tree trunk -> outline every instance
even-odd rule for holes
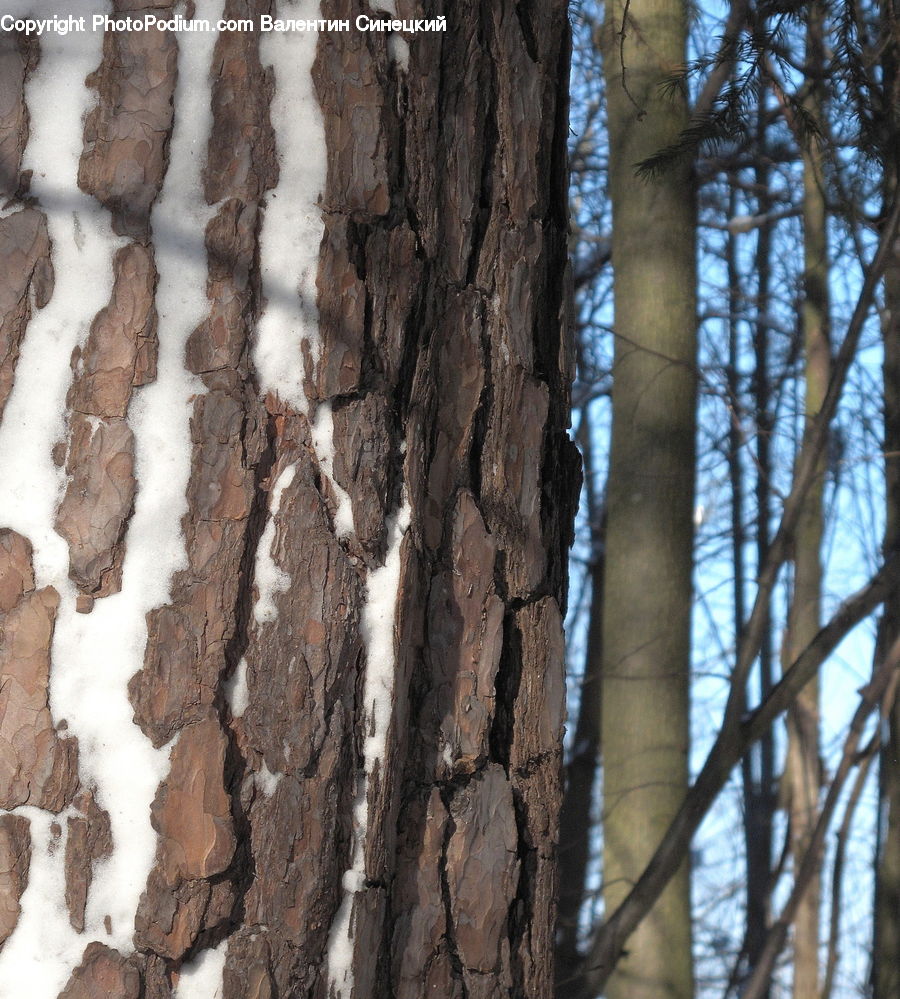
[[[605,523],[604,499],[595,479],[593,431],[589,404],[582,409],[578,437],[584,463],[586,505],[591,548],[590,577],[590,599],[584,662],[571,757],[565,769],[565,788],[560,817],[559,846],[559,894],[556,954],[557,997],[567,999],[580,977],[579,922],[586,897],[592,835],[596,834],[594,815],[595,788],[600,764],[600,687],[602,660],[602,617]]]
[[[772,869],[772,828],[776,802],[774,736],[770,728],[743,759],[745,801],[746,887],[746,923],[744,947],[746,960],[743,977],[749,977],[758,963],[764,947],[770,921]],[[773,386],[770,365],[770,324],[772,251],[772,226],[764,225],[758,229],[754,260],[756,288],[753,328],[754,373],[752,379],[752,397],[756,422],[754,467],[756,507],[756,571],[767,563],[771,541],[771,486],[772,480],[771,441],[774,422],[771,402]],[[760,153],[754,166],[758,214],[766,215],[771,209],[768,145],[767,90],[762,90],[758,99],[756,138]],[[766,605],[759,652],[759,679],[751,703],[764,701],[774,684],[771,608]],[[743,639],[743,620],[738,638]]]
[[[803,152],[804,299],[802,309],[805,391],[805,434],[819,413],[829,384],[830,368],[827,213],[823,157],[814,139]],[[821,776],[819,725],[819,684],[817,676],[804,687],[787,713],[788,743],[785,776],[790,828],[790,846],[796,872],[810,847],[812,832],[818,817]],[[826,460],[824,452],[819,460],[816,477],[805,498],[797,526],[794,543],[794,582],[785,643],[786,664],[792,663],[820,629],[822,584],[821,546],[824,529],[823,507]],[[797,907],[793,939],[793,999],[819,999],[820,861]],[[807,38],[807,92],[803,103],[817,121],[823,112],[823,10],[820,4],[811,4],[808,13]]]
[[[872,971],[873,999],[892,999],[900,994],[900,702],[895,685],[892,699],[885,707],[889,723],[881,729],[887,737],[883,743],[879,761],[879,793],[875,866],[874,917]],[[895,550],[900,543],[900,254],[895,243],[884,274],[884,307],[882,325],[884,352],[883,371],[885,482],[885,535],[883,549],[886,554]],[[884,45],[882,61],[884,104],[880,110],[884,141],[882,151],[885,168],[883,205],[890,211],[896,197],[900,179],[899,124],[896,115],[895,96],[900,78],[896,12],[886,6],[883,10],[882,37],[889,41]],[[900,634],[900,592],[895,588],[886,601],[878,633],[877,652],[883,655]]]
[[[202,997],[542,997],[551,994],[556,850],[564,695],[562,622],[566,555],[578,489],[578,459],[566,435],[572,355],[565,322],[567,21],[564,1],[428,4],[400,2],[395,16],[433,21],[422,30],[363,30],[356,18],[381,16],[351,0],[197,0],[195,13],[211,30],[160,30],[91,32],[92,5],[74,0],[88,30],[31,43],[19,35],[3,38],[0,72],[16,107],[0,121],[2,180],[16,207],[0,219],[6,272],[0,280],[0,460],[9,471],[0,499],[7,530],[0,537],[0,668],[3,690],[0,850],[11,873],[0,885],[0,995],[55,999]],[[264,16],[347,20],[347,29],[256,31]],[[116,0],[116,18],[173,18],[163,0]],[[254,30],[215,30],[220,17],[251,22]]]
[[[875,866],[874,932],[872,979],[874,999],[894,999],[900,992],[900,751],[900,703],[895,690],[891,701],[886,707],[888,715],[887,738],[880,755],[879,768],[878,849]],[[885,273],[885,315],[887,319],[884,329],[884,434],[886,493],[886,526],[884,548],[886,552],[894,550],[900,540],[900,389],[900,257],[895,253]],[[878,635],[877,648],[882,655],[900,632],[900,595],[895,590],[886,601]]]
[[[608,105],[616,337],[603,620],[602,740],[604,797],[604,900],[607,913],[612,913],[647,864],[685,795],[688,775],[688,704],[696,390],[696,351],[694,211],[690,165],[682,161],[649,179],[636,177],[635,165],[675,141],[686,122],[685,93],[664,91],[660,84],[684,63],[687,8],[675,0],[633,0],[607,4],[603,52]],[[688,999],[693,993],[689,875],[686,864],[630,939],[606,992],[611,999]]]

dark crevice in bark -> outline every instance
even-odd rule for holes
[[[228,936],[243,924],[246,906],[246,895],[255,878],[255,860],[251,844],[251,823],[249,815],[241,800],[241,788],[247,772],[247,762],[240,750],[233,732],[229,732],[225,764],[225,788],[231,799],[231,812],[236,842],[235,854],[231,869],[226,875],[233,883],[235,900],[227,926],[219,939],[206,945],[215,947],[222,938]]]
[[[538,62],[538,49],[533,22],[533,0],[517,0],[515,9],[527,53],[533,62]]]
[[[486,111],[483,126],[481,157],[481,170],[479,200],[472,226],[470,250],[466,275],[466,288],[477,288],[477,279],[484,241],[487,234],[492,214],[496,207],[494,203],[493,181],[496,170],[497,158],[496,154],[500,138],[495,96],[499,91],[496,66],[493,59],[486,60],[490,77],[484,81],[483,107]],[[479,23],[478,36],[482,48],[489,54],[492,49],[492,10],[490,4],[480,4],[479,9]]]
[[[517,840],[518,848],[519,872],[516,894],[509,908],[508,937],[510,942],[511,968],[513,979],[512,995],[525,995],[525,975],[520,954],[521,944],[530,927],[533,916],[533,886],[536,872],[536,851],[528,845],[530,837],[526,813],[527,807],[520,792],[514,787],[513,794],[513,804],[518,834]]]
[[[407,168],[407,136],[408,90],[405,80],[401,78],[398,82],[396,88],[395,113],[395,126],[397,134],[396,149],[396,181],[398,186],[397,205],[397,217],[404,219],[413,231],[416,232],[415,217],[409,196],[410,180]]]
[[[560,363],[566,339],[571,343],[570,317],[571,285],[568,267],[563,281],[544,278],[543,292],[538,298],[541,308],[536,309],[533,336],[536,375],[546,383],[550,391],[550,409],[545,429],[541,465],[541,530],[548,556],[548,587],[561,606],[565,606],[568,589],[567,563],[568,552],[574,541],[574,525],[581,489],[582,473],[580,453],[564,429],[569,426],[569,379],[574,372],[574,363],[567,372]],[[566,95],[557,98],[555,130],[550,159],[550,195],[544,226],[546,239],[543,253],[550,259],[565,259],[567,255],[568,164],[566,155],[569,103]],[[571,34],[567,22],[559,53],[558,78],[568,80],[571,60]],[[540,272],[546,276],[552,269],[544,265]]]
[[[266,429],[266,446],[254,471],[254,499],[245,529],[245,542],[239,566],[239,579],[235,609],[235,627],[232,635],[226,644],[224,653],[225,667],[223,679],[230,678],[249,644],[249,624],[252,611],[255,559],[266,521],[268,494],[263,485],[270,475],[276,456],[276,419],[272,414],[268,414]],[[241,436],[242,445],[246,440],[248,417],[245,413]],[[220,705],[222,694],[221,685],[216,702],[221,711]]]
[[[514,727],[514,708],[521,681],[522,663],[521,642],[515,620],[515,615],[507,605],[503,628],[503,641],[500,661],[495,684],[496,700],[495,712],[489,738],[491,758],[502,765],[509,775],[510,756]]]
[[[407,319],[404,331],[403,343],[396,385],[392,389],[392,411],[400,425],[404,424],[409,412],[415,376],[420,356],[428,347],[431,332],[427,299],[424,290],[432,285],[433,269],[431,262],[425,257],[417,229],[413,228],[417,241],[416,256],[422,261],[423,269],[421,285]]]
[[[548,225],[555,226],[557,231],[563,234],[568,233],[569,213],[568,203],[569,179],[568,146],[570,99],[569,91],[565,88],[556,93],[554,131],[550,146],[550,166],[549,188],[552,194],[549,200],[548,211],[545,221]],[[572,33],[568,19],[564,17],[556,71],[558,79],[569,79],[571,67],[572,47]],[[559,333],[564,334],[567,330],[561,326]],[[567,252],[562,259],[568,260]]]
[[[481,314],[480,337],[484,377],[484,382],[476,413],[473,421],[472,442],[470,450],[470,486],[476,498],[480,505],[482,489],[482,471],[481,462],[488,430],[489,420],[494,404],[493,379],[492,375],[490,338],[487,326],[487,307]]]
[[[248,771],[248,763],[240,748],[233,728],[229,725],[228,710],[224,702],[223,686],[220,682],[214,703],[228,741],[225,760],[224,785],[230,800],[236,846],[231,868],[215,880],[230,880],[233,885],[235,901],[228,921],[199,935],[191,953],[216,946],[244,922],[246,894],[255,879],[255,860],[251,843],[252,828],[248,810],[243,805],[241,794],[243,783]],[[225,646],[224,659],[226,668],[222,680],[232,676],[249,644],[249,626],[252,612],[255,558],[266,523],[268,492],[264,487],[276,460],[277,429],[275,416],[269,412],[265,429],[266,445],[254,470],[254,498],[245,529],[245,543],[239,567],[240,580],[238,586],[235,607],[235,629]],[[245,413],[241,436],[242,443],[246,440],[248,417]],[[252,373],[249,380],[255,391],[257,381]]]
[[[464,969],[455,938],[451,891],[449,882],[447,856],[452,836],[457,826],[452,816],[451,807],[453,796],[450,785],[440,788],[440,796],[447,813],[447,818],[439,862],[441,894],[444,907],[446,926],[445,938],[454,978],[459,984],[462,999],[468,999],[468,992],[465,981]]]
[[[380,386],[385,381],[373,334],[373,303],[371,295],[367,289],[365,294],[364,309],[362,348],[361,386]],[[360,257],[364,268],[365,260],[364,245],[359,245]],[[365,270],[359,276],[361,281],[365,282]]]

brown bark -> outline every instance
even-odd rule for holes
[[[60,999],[97,999],[102,996],[112,999],[139,999],[141,992],[141,978],[138,969],[115,951],[97,942],[88,945],[82,962],[74,971],[65,989],[60,995]]]
[[[99,70],[86,81],[98,90],[99,102],[85,122],[84,138],[85,146],[78,177],[79,187],[94,196],[111,211],[114,232],[142,241],[148,239],[150,209],[161,187],[165,169],[165,152],[173,115],[173,96],[176,79],[177,44],[173,33],[150,30],[139,32],[107,32],[104,38],[104,56]],[[161,5],[144,1],[139,3],[116,0],[115,11],[156,10]]]
[[[9,809],[28,803],[58,813],[72,800],[77,784],[77,741],[60,737],[53,723],[48,702],[50,648],[59,595],[50,587],[36,590],[31,561],[31,547],[25,539],[8,529],[0,532],[0,632],[2,639],[0,646],[0,808]]]
[[[43,307],[51,296],[53,287],[53,274],[45,215],[38,211],[26,208],[0,219],[0,323],[0,419],[12,388],[20,348],[32,309],[32,303],[39,308]]]
[[[0,195],[4,200],[23,194],[28,185],[28,178],[20,174],[22,157],[28,137],[29,125],[28,113],[24,97],[24,87],[28,74],[36,62],[37,47],[32,38],[15,33],[0,32],[0,125]]]
[[[92,881],[94,864],[106,858],[111,854],[113,845],[108,813],[97,805],[94,794],[90,791],[79,794],[74,803],[77,809],[77,813],[67,818],[68,829],[65,848],[66,901],[71,925],[80,932],[84,931],[86,902]]]
[[[26,817],[6,814],[0,817],[0,949],[16,926],[21,909],[20,900],[27,885],[31,854],[30,823]]]
[[[559,892],[556,956],[557,995],[565,996],[579,972],[578,922],[587,892],[587,876],[594,825],[593,818],[594,792],[600,761],[600,701],[605,514],[594,479],[592,432],[589,410],[586,406],[581,415],[579,442],[583,454],[588,516],[591,534],[590,601],[587,639],[571,759],[566,768],[566,786],[560,815]]]
[[[887,736],[879,758],[879,791],[877,852],[874,858],[875,875],[872,974],[873,999],[887,999],[900,994],[900,750],[900,699],[895,688],[886,705]],[[884,310],[882,314],[884,421],[885,527],[884,547],[887,551],[900,544],[900,255],[895,244],[885,272],[884,287]],[[896,200],[900,186],[899,124],[896,116],[894,96],[900,83],[900,49],[897,42],[897,10],[887,6],[881,9],[883,96],[880,124],[884,138],[883,206],[886,212]],[[900,632],[900,590],[899,586],[888,596],[879,628],[877,647],[879,651],[889,648]]]
[[[283,155],[268,110],[278,79],[262,63],[257,32],[224,33],[216,43],[204,194],[214,212],[206,230],[208,313],[189,338],[184,364],[203,387],[193,399],[184,567],[171,580],[169,601],[148,614],[144,665],[128,685],[136,723],[157,748],[178,737],[151,810],[158,850],[136,917],[133,955],[90,941],[62,996],[168,999],[186,960],[228,938],[225,997],[329,996],[329,944],[342,911],[351,913],[354,996],[547,996],[551,988],[556,833],[564,698],[562,622],[566,551],[578,488],[577,456],[566,435],[571,360],[565,325],[566,198],[565,143],[566,10],[561,0],[520,7],[506,0],[489,8],[471,1],[447,10],[448,31],[410,35],[408,69],[391,60],[383,32],[321,33],[314,73],[329,152],[317,299],[320,351],[306,353],[307,413],[260,389],[251,349],[263,302],[258,245]],[[57,515],[84,611],[119,588],[135,497],[141,490],[128,411],[135,390],[155,376],[155,271],[151,209],[163,182],[178,44],[168,33],[107,36],[102,64],[91,79],[100,103],[86,121],[79,184],[110,211],[115,231],[134,240],[115,255],[113,293],[74,358],[64,463],[70,481]],[[36,677],[27,698],[41,725],[9,732],[23,746],[6,800],[18,805],[37,772],[52,771],[41,803],[56,810],[77,795],[72,741],[57,738],[46,703],[55,593],[33,589],[27,541],[5,532],[8,568],[0,577],[4,631],[1,655]],[[383,756],[373,767],[364,747],[375,723],[365,699],[367,669],[375,670],[367,606],[395,537],[401,509],[410,521],[400,547],[391,703]],[[94,865],[112,848],[102,795],[82,788],[67,824],[67,898],[72,926],[82,926]],[[290,582],[260,614],[256,559],[267,555]],[[329,469],[311,431],[326,404],[333,415],[335,456]],[[226,18],[270,12],[269,0],[227,0]],[[335,524],[341,490],[353,504],[354,532],[344,535]],[[354,18],[365,10],[353,0],[332,0],[321,16]],[[15,631],[26,611],[32,657],[20,665]],[[346,887],[357,846],[365,869],[352,891]],[[246,704],[228,691],[246,679]],[[426,17],[417,4],[406,3],[404,16]],[[261,548],[266,527],[275,530],[270,552]]]
[[[66,494],[57,512],[57,531],[68,541],[70,550],[70,576],[87,599],[84,609],[90,609],[90,600],[115,592],[120,588],[126,526],[133,509],[136,486],[134,471],[134,437],[126,418],[133,389],[154,379],[156,366],[156,315],[153,303],[156,274],[151,251],[135,243],[118,252],[113,263],[114,283],[110,305],[97,316],[84,347],[75,349],[72,359],[74,378],[68,394],[70,421],[66,468],[69,478]]]
[[[69,484],[57,518],[57,529],[70,546],[70,576],[84,595],[79,609],[90,611],[93,599],[117,592],[120,588],[126,526],[132,512],[137,485],[134,473],[134,439],[126,417],[133,389],[155,379],[156,355],[155,267],[152,250],[140,245],[150,238],[149,216],[165,175],[166,149],[172,127],[177,45],[172,32],[106,32],[102,65],[85,81],[98,92],[98,103],[85,122],[84,145],[78,176],[79,186],[111,211],[114,232],[139,240],[118,252],[113,263],[114,285],[109,306],[97,316],[84,347],[77,347],[72,357],[73,381],[67,400],[71,412],[66,457]],[[119,3],[117,11],[156,8],[156,4]]]

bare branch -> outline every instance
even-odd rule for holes
[[[849,630],[879,605],[898,578],[898,559],[892,556],[864,590],[849,598],[788,670],[763,703],[747,718],[744,714],[746,681],[764,635],[766,611],[780,568],[785,561],[806,494],[814,478],[829,426],[835,412],[900,221],[900,203],[896,201],[864,280],[845,338],[834,361],[829,387],[819,414],[811,425],[800,454],[791,491],[785,501],[781,522],[761,571],[756,599],[740,647],[721,729],[701,771],[650,863],[621,905],[597,931],[585,962],[585,997],[598,995],[612,971],[629,936],[650,910],[686,857],[693,835],[743,753],[787,706]]]
[[[853,767],[858,761],[857,751],[866,722],[884,695],[900,663],[900,638],[898,638],[880,664],[876,667],[871,680],[860,692],[861,698],[848,730],[840,763],[831,784],[807,850],[796,874],[791,894],[778,919],[771,929],[759,962],[754,970],[742,995],[742,999],[761,999],[768,985],[775,962],[784,945],[797,908],[812,877],[817,869],[826,831],[845,783]]]

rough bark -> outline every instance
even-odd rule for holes
[[[177,51],[175,35],[167,31],[149,30],[145,31],[110,31],[105,33],[103,61],[97,71],[85,82],[98,90],[98,105],[86,120],[84,134],[85,147],[78,176],[79,186],[111,210],[114,232],[142,241],[148,239],[150,210],[161,186],[165,170],[165,150],[172,123]],[[117,12],[154,10],[161,18],[174,12],[168,5],[162,11],[157,3],[116,0],[114,7]]]
[[[141,977],[136,967],[115,951],[98,942],[92,942],[86,949],[82,963],[75,969],[65,989],[60,995],[60,999],[98,999],[102,996],[117,999],[138,999],[141,995]]]
[[[544,997],[552,988],[552,939],[562,723],[565,560],[578,488],[578,459],[566,433],[571,360],[565,317],[567,24],[564,0],[484,6],[472,0],[446,10],[447,30],[408,36],[409,65],[393,58],[383,32],[321,33],[314,76],[328,146],[317,298],[318,345],[305,341],[305,406],[263,390],[252,353],[258,321],[282,287],[263,295],[259,245],[284,161],[283,141],[269,121],[278,78],[264,63],[256,31],[220,35],[211,66],[213,116],[202,194],[211,211],[205,234],[208,312],[188,339],[184,364],[197,381],[190,426],[191,466],[183,525],[186,565],[172,577],[168,602],[149,611],[143,665],[128,685],[136,723],[155,747],[169,745],[169,770],[147,817],[157,835],[156,857],[139,905],[131,955],[91,940],[60,997],[169,999],[185,964],[227,940],[224,997],[422,995]],[[113,259],[113,293],[72,360],[67,439],[55,454],[69,478],[55,526],[70,546],[70,574],[84,612],[119,589],[140,482],[128,409],[136,391],[155,376],[156,327],[153,204],[164,182],[178,48],[191,42],[163,32],[109,34],[95,75],[98,105],[85,123],[79,185],[109,211],[114,230],[130,240]],[[55,593],[34,589],[27,540],[4,533],[2,668],[34,674],[27,705],[5,713],[7,728],[28,706],[41,725],[9,731],[20,757],[3,804],[12,808],[47,770],[42,808],[74,803],[66,827],[66,898],[73,927],[83,927],[94,865],[113,849],[101,789],[78,788],[72,741],[57,737],[46,702]],[[375,763],[366,746],[379,722],[366,698],[376,658],[371,608],[382,584],[397,587],[383,753]],[[352,983],[336,984],[334,941],[347,915]],[[257,17],[274,9],[268,0],[227,0],[225,17]],[[354,20],[365,9],[353,0],[328,0],[321,16]],[[268,557],[286,584],[266,593],[256,566]],[[325,455],[318,434],[325,418],[333,425],[334,457]],[[353,509],[353,531],[343,531],[338,510],[346,494]],[[31,657],[22,664],[15,637],[27,624]],[[119,1],[119,11],[169,8]],[[403,16],[426,17],[419,4],[406,3]]]
[[[94,864],[105,859],[111,854],[113,845],[108,813],[99,807],[92,791],[80,793],[74,803],[77,813],[68,817],[65,849],[66,903],[71,924],[78,932],[83,932],[85,924],[85,908],[93,877]]]
[[[0,219],[0,258],[3,264],[0,274],[0,419],[12,388],[15,369],[22,341],[33,306],[40,308],[49,300],[53,286],[53,272],[50,257],[50,247],[45,218],[42,212],[26,208]]]
[[[886,999],[900,994],[900,700],[895,689],[887,705],[887,737],[879,759],[879,793],[877,853],[874,859],[875,875],[872,980],[873,999]],[[893,550],[900,542],[900,256],[895,242],[884,276],[884,308],[882,326],[884,351],[883,370],[885,485],[885,551]],[[889,211],[900,189],[900,157],[897,152],[900,126],[893,100],[888,100],[882,111],[883,116],[885,173],[883,204]],[[882,29],[886,41],[882,58],[885,95],[894,95],[900,79],[900,51],[896,42],[897,22],[895,10],[884,8]],[[877,650],[881,654],[891,646],[900,632],[900,588],[896,588],[886,601],[878,635]]]
[[[27,184],[27,179],[20,175],[22,157],[28,136],[28,114],[24,96],[24,87],[26,78],[35,61],[37,47],[28,36],[3,31],[0,35],[0,127],[0,196],[4,199],[15,197]]]
[[[48,701],[50,649],[59,595],[50,587],[36,590],[31,560],[31,547],[25,539],[10,530],[1,530],[0,535],[0,672],[0,808],[10,809],[29,804],[58,813],[71,801],[77,786],[77,742],[70,738],[60,737],[52,719]]]
[[[133,389],[154,380],[156,365],[156,315],[153,303],[156,274],[151,251],[135,243],[118,252],[113,262],[114,284],[110,305],[97,316],[84,347],[76,347],[72,358],[73,382],[69,392],[70,422],[66,465],[69,481],[57,514],[57,531],[68,541],[70,550],[70,575],[85,598],[82,609],[89,610],[95,597],[107,596],[120,588],[126,526],[133,509],[136,487],[134,468],[134,436],[126,418]]]
[[[28,819],[22,816],[7,814],[0,816],[0,949],[15,928],[21,911],[20,900],[27,885],[31,852],[31,845]]]
[[[581,415],[579,442],[583,454],[588,516],[591,535],[591,560],[590,569],[591,591],[587,639],[572,752],[566,768],[566,786],[560,817],[559,873],[560,877],[556,953],[557,994],[564,997],[570,990],[579,965],[579,918],[587,893],[587,877],[591,848],[591,836],[595,828],[593,813],[596,781],[600,763],[600,695],[602,656],[602,617],[605,527],[606,514],[594,480],[594,453],[589,411],[586,406]]]
[[[150,211],[164,180],[167,144],[173,121],[173,97],[177,74],[177,45],[173,33],[163,31],[105,33],[103,61],[85,83],[97,90],[98,103],[85,121],[84,148],[79,168],[78,185],[110,210],[114,232],[139,240],[119,251],[113,263],[114,283],[110,304],[96,318],[84,347],[77,347],[72,357],[73,381],[69,394],[70,422],[66,454],[68,486],[57,516],[57,529],[70,545],[70,575],[82,593],[80,610],[91,611],[93,599],[119,591],[126,526],[132,512],[137,485],[134,473],[134,438],[126,418],[133,389],[155,379],[156,360],[155,269],[152,250],[140,245],[150,238]],[[157,4],[118,3],[117,11],[157,8]]]

